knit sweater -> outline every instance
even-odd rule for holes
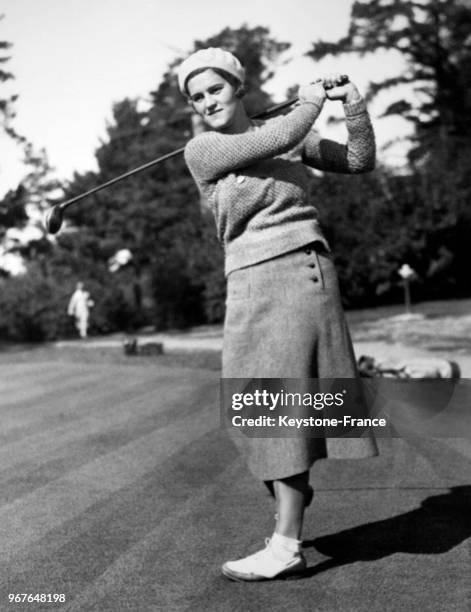
[[[298,248],[318,239],[328,246],[318,222],[318,213],[312,202],[308,201],[308,186],[313,177],[307,166],[324,171],[344,173],[357,173],[373,170],[375,162],[375,141],[372,127],[363,99],[353,103],[344,105],[348,138],[345,145],[321,137],[311,128],[322,107],[322,102],[304,102],[292,110],[289,114],[264,121],[254,121],[246,132],[238,134],[226,134],[214,131],[202,133],[189,141],[185,149],[185,160],[205,201],[214,213],[219,238],[225,250],[225,273],[269,259]]]

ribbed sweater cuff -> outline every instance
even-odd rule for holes
[[[346,116],[353,116],[358,115],[363,113],[367,111],[365,100],[361,98],[354,102],[347,104],[346,102],[344,105],[344,111]]]
[[[300,103],[302,104],[310,104],[315,106],[321,109],[324,103],[324,98],[320,97],[316,98],[311,99],[313,100],[305,100]]]

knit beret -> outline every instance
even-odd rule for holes
[[[245,71],[238,59],[231,53],[219,48],[210,47],[196,52],[191,55],[181,63],[178,69],[178,82],[179,88],[182,93],[186,93],[185,88],[187,77],[194,71],[203,68],[218,68],[226,71],[243,83],[245,78]]]

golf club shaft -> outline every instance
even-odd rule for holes
[[[113,185],[118,182],[145,170],[157,164],[180,154],[184,151],[184,147],[182,147],[140,166],[114,178],[87,191],[64,202],[59,205],[63,210],[70,205],[83,199],[103,189]]]
[[[112,179],[89,190],[64,202],[59,205],[62,210],[66,209],[70,205],[83,199],[114,184],[141,172],[162,162],[177,156],[184,152],[184,147],[182,147],[144,164]],[[299,98],[294,98],[268,108],[263,111],[252,116],[251,119],[261,119],[285,109],[297,102]]]
[[[58,205],[59,209],[62,211],[72,204],[79,201],[112,185],[136,174],[183,153],[185,147],[182,147],[129,171],[93,188]],[[283,102],[272,106],[252,116],[251,119],[262,119],[279,112],[291,106],[297,102],[299,98],[295,97]],[[337,82],[339,86],[349,82],[349,77],[343,74]],[[330,84],[329,90],[332,86]]]

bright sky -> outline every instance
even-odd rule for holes
[[[69,179],[75,169],[80,172],[96,168],[94,152],[110,118],[112,103],[127,97],[147,97],[149,92],[155,89],[168,65],[179,52],[192,51],[193,41],[217,34],[225,27],[266,26],[274,38],[292,43],[286,58],[292,61],[279,69],[269,88],[277,100],[282,102],[287,87],[333,71],[346,73],[363,89],[368,81],[396,73],[400,64],[395,56],[342,60],[328,58],[318,66],[303,55],[317,39],[336,40],[347,32],[352,0],[238,0],[231,2],[211,0],[2,0],[1,11],[5,16],[0,23],[0,39],[13,43],[10,60],[4,67],[15,75],[15,80],[2,85],[1,95],[16,93],[20,96],[15,106],[16,114],[15,127],[39,148],[44,147],[59,179]],[[0,198],[7,189],[16,187],[26,171],[21,162],[22,152],[3,136],[0,145]],[[387,121],[375,122],[379,144],[405,131],[403,122]],[[380,100],[371,109],[373,117],[379,113],[382,104]],[[398,162],[398,153],[389,152],[389,162]]]

